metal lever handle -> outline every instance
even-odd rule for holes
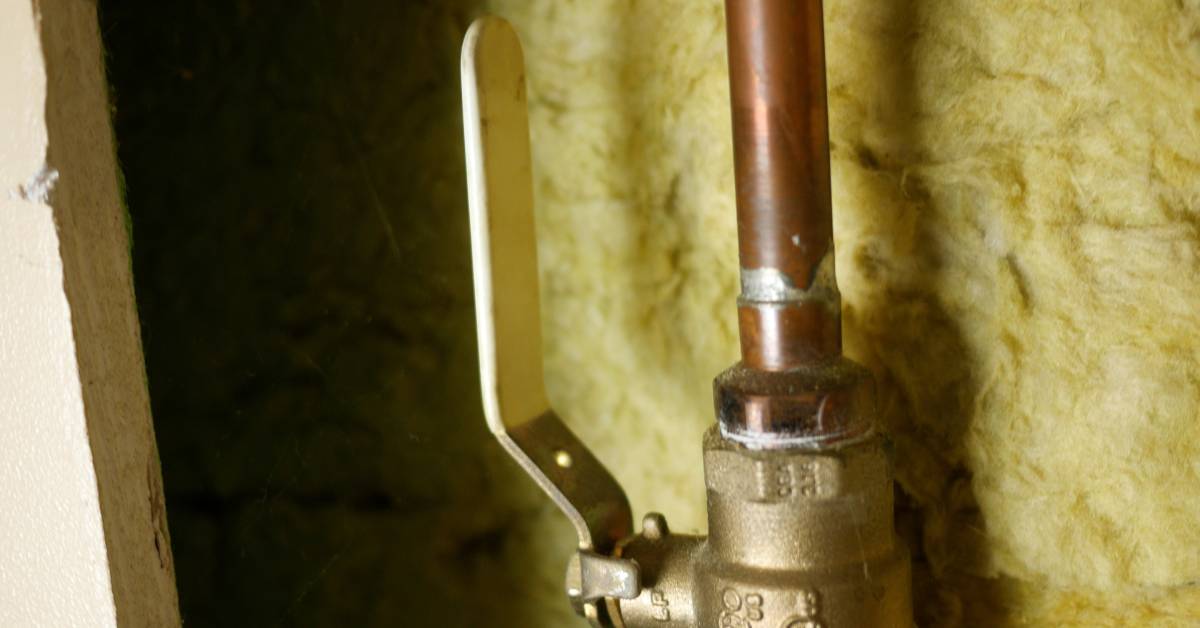
[[[602,558],[633,531],[629,502],[616,480],[564,424],[551,408],[544,390],[536,240],[533,209],[532,173],[523,53],[514,29],[501,18],[487,17],[474,22],[465,39],[461,61],[466,157],[481,390],[486,419],[492,432],[508,452],[568,517],[578,534],[580,552],[569,571],[568,590],[581,606],[593,606],[598,597],[635,597],[639,590],[637,563]]]

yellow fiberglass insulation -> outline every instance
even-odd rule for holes
[[[901,517],[915,555],[918,620],[925,626],[1192,626],[1200,624],[1200,209],[1200,0],[825,0],[838,275],[844,296],[846,351],[874,370],[880,383],[880,416],[895,444],[896,475],[906,497]],[[720,0],[492,0],[490,9],[511,19],[527,44],[550,393],[560,411],[624,482],[637,513],[662,509],[678,530],[704,529],[700,434],[712,421],[710,378],[736,359],[736,247],[723,11]]]

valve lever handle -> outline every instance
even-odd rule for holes
[[[578,535],[581,552],[610,555],[618,541],[632,534],[632,519],[628,500],[619,484],[551,409],[544,387],[536,238],[533,208],[532,174],[523,53],[518,37],[509,23],[497,17],[485,17],[472,24],[463,46],[461,66],[471,242],[482,401],[488,426],[507,451],[551,498],[572,523]]]

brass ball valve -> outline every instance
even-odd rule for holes
[[[619,484],[553,412],[544,392],[530,150],[522,50],[512,26],[498,18],[481,18],[468,32],[462,56],[464,119],[482,394],[487,422],[501,444],[567,515],[579,535],[579,547],[567,568],[567,592],[576,609],[595,626],[753,628],[911,627],[910,560],[893,527],[892,478],[883,440],[874,423],[874,381],[869,371],[841,356],[840,298],[834,272],[821,0],[726,0],[742,284],[738,305],[742,359],[713,382],[717,421],[703,441],[709,536],[673,535],[662,515],[648,514],[635,534],[629,504]]]

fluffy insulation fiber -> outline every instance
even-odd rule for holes
[[[874,370],[881,385],[880,420],[895,441],[897,474],[904,496],[901,518],[916,556],[918,621],[928,626],[1200,626],[1200,125],[1200,3],[1196,0],[1077,1],[1035,0],[825,0],[838,276],[843,292],[847,352]],[[511,19],[527,43],[550,392],[561,413],[595,448],[627,488],[637,513],[661,509],[680,531],[704,528],[699,438],[712,419],[710,380],[735,359],[736,246],[723,13],[720,0],[493,0],[490,9]],[[566,528],[546,523],[568,543]]]

